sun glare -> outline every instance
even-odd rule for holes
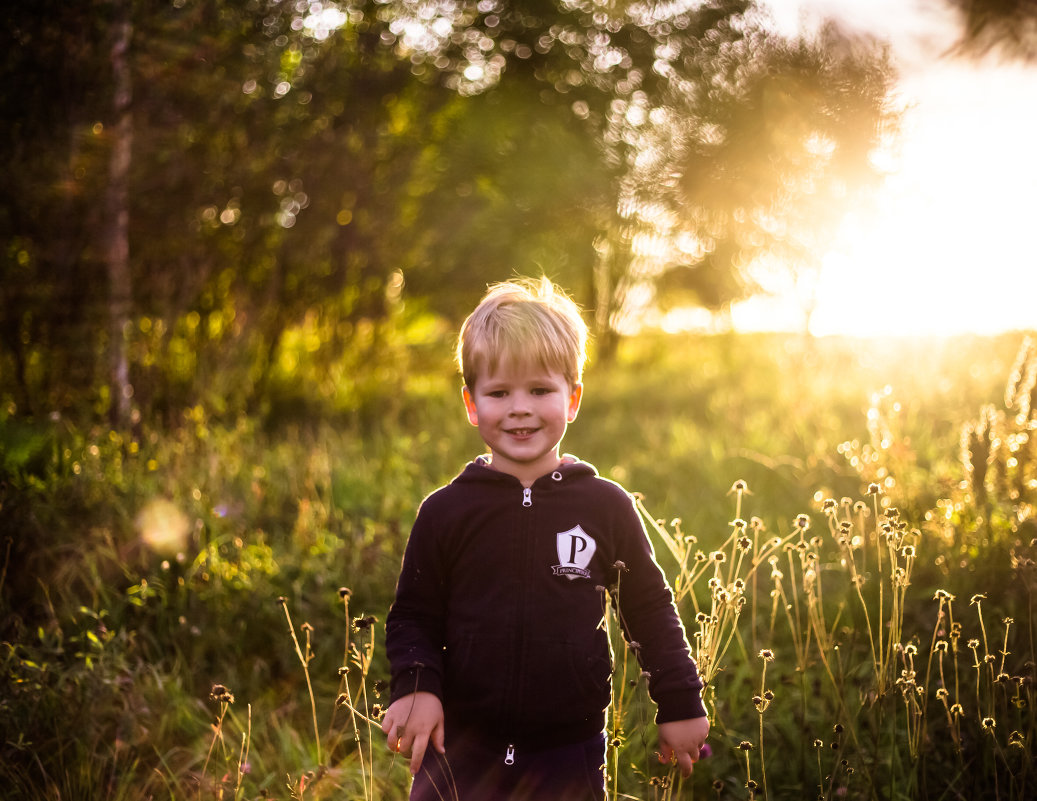
[[[803,328],[804,292],[816,301],[810,327],[813,334],[911,335],[997,332],[1037,328],[1037,258],[1032,240],[1034,199],[1037,185],[1037,67],[991,60],[980,63],[949,57],[938,37],[947,37],[946,18],[927,18],[923,4],[902,4],[904,25],[898,35],[877,2],[873,21],[861,16],[862,5],[838,0],[773,0],[776,7],[784,8],[786,25],[810,7],[843,17],[845,22],[881,35],[911,36],[892,41],[901,67],[900,99],[904,109],[903,126],[896,152],[878,154],[890,174],[871,207],[855,209],[847,216],[831,251],[822,257],[823,268],[814,286],[787,286],[777,297],[756,299],[732,309],[732,321],[739,330],[795,330]]]

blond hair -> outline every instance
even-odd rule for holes
[[[480,303],[464,322],[458,340],[456,358],[466,386],[473,389],[478,373],[494,372],[503,361],[525,364],[533,363],[562,372],[571,387],[581,382],[584,363],[586,359],[587,327],[576,304],[547,278],[521,279],[491,285]]]

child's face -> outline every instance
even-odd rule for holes
[[[576,418],[582,394],[582,385],[570,386],[562,372],[539,365],[516,364],[505,361],[491,373],[479,375],[474,388],[464,387],[463,394],[469,421],[478,428],[481,437],[490,449],[493,468],[518,477],[524,486],[528,486],[537,478],[555,469],[560,461],[559,445],[568,424]]]

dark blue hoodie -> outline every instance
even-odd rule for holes
[[[486,466],[482,458],[470,464],[450,484],[432,493],[421,505],[407,545],[395,599],[386,622],[387,653],[392,667],[391,700],[419,690],[435,693],[442,699],[447,730],[474,730],[490,740],[534,749],[583,741],[602,731],[611,697],[611,656],[603,621],[607,588],[614,588],[625,636],[633,643],[643,670],[649,672],[649,691],[658,708],[657,722],[705,716],[700,694],[702,686],[673,599],[631,498],[621,486],[600,477],[592,466],[567,456],[557,470],[524,489],[517,478]]]

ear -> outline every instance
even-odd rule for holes
[[[571,423],[576,419],[582,398],[582,384],[578,384],[573,385],[569,398],[569,405],[567,415],[567,422]]]
[[[462,395],[468,418],[471,425],[478,426],[478,413],[471,393],[467,386],[462,387]]]

